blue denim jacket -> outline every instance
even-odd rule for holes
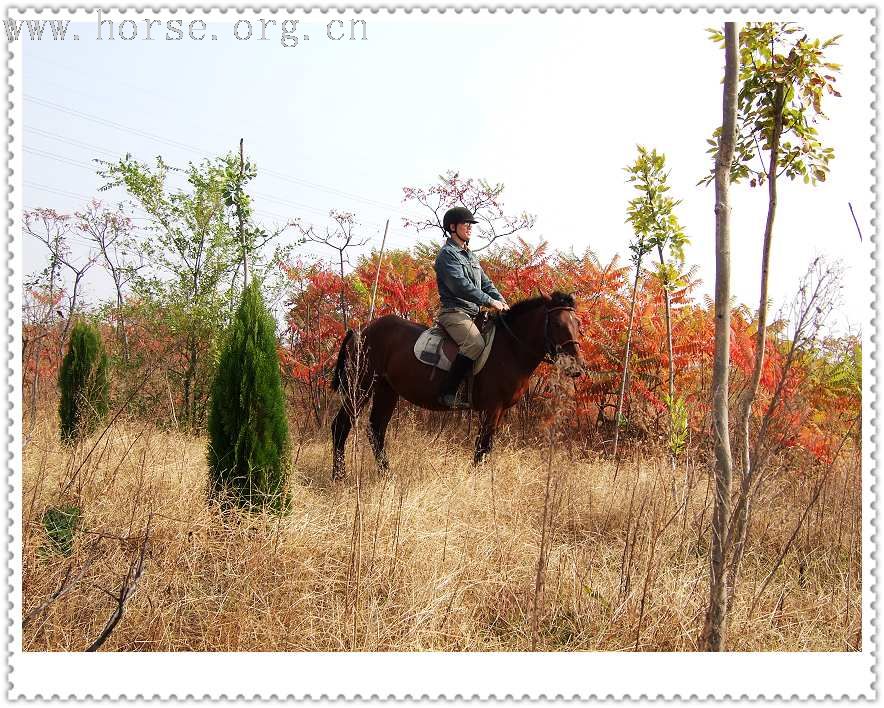
[[[472,315],[477,314],[481,305],[489,305],[492,300],[503,300],[501,295],[483,271],[477,257],[467,249],[461,249],[452,239],[448,238],[435,259],[435,269],[442,308],[458,308]]]

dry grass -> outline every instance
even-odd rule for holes
[[[72,453],[58,443],[54,418],[44,415],[24,451],[24,612],[27,617],[64,585],[66,593],[29,618],[22,637],[25,650],[82,650],[100,635],[117,604],[115,597],[138,556],[150,517],[144,571],[104,649],[173,651],[424,650],[464,651],[559,650],[693,650],[701,624],[708,584],[707,546],[711,499],[706,465],[672,471],[664,459],[630,459],[617,472],[609,461],[570,461],[564,449],[548,463],[547,452],[500,443],[486,467],[473,469],[469,446],[453,424],[439,439],[418,429],[404,414],[388,436],[392,473],[381,477],[364,450],[350,447],[350,477],[342,484],[330,484],[331,442],[324,437],[305,441],[299,452],[290,513],[223,516],[205,503],[205,440],[130,422],[116,424],[78,471],[94,440]],[[859,480],[857,470],[846,465],[836,473],[750,616],[751,602],[787,542],[812,492],[813,480],[792,476],[772,481],[759,502],[730,623],[729,647],[736,650],[857,650],[860,624]],[[46,508],[70,502],[84,509],[71,557],[40,551],[47,538],[41,519]]]

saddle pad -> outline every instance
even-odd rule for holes
[[[445,371],[449,371],[451,367],[451,360],[444,350],[443,343],[447,340],[453,347],[456,356],[457,346],[441,326],[437,324],[422,332],[414,346],[414,353],[417,359],[423,363],[433,366]],[[484,366],[489,356],[495,333],[495,326],[491,323],[482,335],[485,341],[485,348],[473,365],[473,374],[478,374]]]

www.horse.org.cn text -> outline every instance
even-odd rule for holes
[[[27,39],[33,41],[76,41],[92,39],[99,41],[131,41],[136,40],[159,41],[216,41],[225,37],[225,33],[241,41],[278,41],[283,47],[292,48],[309,41],[362,41],[368,39],[367,21],[363,19],[334,19],[322,24],[306,26],[302,21],[294,19],[277,20],[272,18],[238,19],[230,25],[209,24],[203,19],[187,20],[183,18],[161,19],[154,18],[126,19],[102,17],[100,10],[92,36],[81,36],[82,30],[75,32],[69,20],[3,20],[7,38],[10,42]]]

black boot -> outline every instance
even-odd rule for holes
[[[473,365],[474,361],[459,352],[452,365],[447,378],[443,384],[438,401],[439,403],[447,408],[464,408],[469,407],[467,403],[459,401],[456,396],[459,387],[464,377]]]

